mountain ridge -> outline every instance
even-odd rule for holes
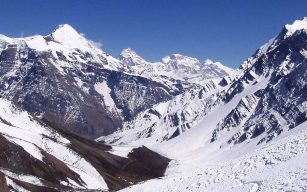
[[[304,107],[304,98],[306,98],[306,74],[303,72],[306,71],[306,29],[299,29],[289,36],[285,26],[278,35],[267,43],[260,47],[253,56],[247,59],[241,66],[237,75],[229,80],[223,79],[220,83],[226,80],[222,87],[214,87],[205,91],[207,95],[207,102],[205,98],[200,99],[196,95],[203,95],[202,89],[185,92],[191,94],[187,99],[181,95],[177,96],[184,105],[184,108],[190,108],[189,113],[181,111],[178,102],[178,98],[174,98],[169,104],[177,100],[177,104],[170,108],[164,109],[168,111],[167,116],[163,116],[160,109],[165,108],[165,104],[157,104],[153,109],[155,113],[149,111],[128,124],[128,128],[124,129],[109,136],[103,137],[107,142],[124,143],[135,145],[148,141],[149,145],[154,145],[155,141],[160,142],[166,142],[174,136],[177,137],[186,131],[188,132],[192,131],[195,125],[185,128],[186,124],[190,124],[191,120],[186,119],[192,112],[196,114],[190,117],[199,124],[204,116],[211,111],[218,110],[219,106],[227,105],[235,100],[236,102],[231,110],[225,116],[221,115],[220,122],[217,122],[212,131],[211,136],[211,143],[215,142],[219,137],[223,138],[229,134],[234,134],[220,145],[244,143],[251,139],[261,136],[263,137],[260,142],[268,142],[281,133],[298,125],[296,122],[304,122],[306,119],[306,110]],[[267,107],[272,105],[274,103],[274,111],[270,111]],[[292,115],[285,115],[287,109]],[[285,99],[294,99],[292,102]],[[198,105],[194,107],[194,101]],[[171,126],[178,129],[170,129]],[[279,87],[280,91],[274,87]],[[275,98],[274,102],[271,98],[271,97]],[[210,97],[215,99],[210,101]],[[238,133],[233,133],[236,129]],[[292,106],[291,102],[296,103]],[[255,123],[261,119],[261,122]],[[150,139],[151,136],[156,139]],[[165,123],[160,124],[160,121]]]
[[[140,56],[132,48],[128,48],[123,50],[117,58],[125,64],[131,67],[132,73],[133,73],[156,79],[155,77],[160,76],[165,76],[172,77],[179,80],[183,80],[192,83],[196,83],[201,84],[206,82],[211,79],[221,78],[228,75],[234,75],[236,72],[232,69],[223,65],[222,63],[218,62],[214,62],[208,58],[202,63],[196,58],[191,57],[183,55],[178,53],[169,55],[162,58],[161,57],[161,61],[149,62],[144,59]]]

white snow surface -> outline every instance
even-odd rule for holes
[[[80,34],[73,28],[69,25],[68,24],[64,24],[59,26],[58,27],[51,35],[53,37],[54,41],[61,43],[61,44],[66,46],[66,47],[71,49],[76,48],[83,50],[84,49],[93,48],[87,39],[84,38],[82,34]]]
[[[160,179],[155,179],[121,190],[124,191],[132,191],[136,192],[147,191],[149,192],[162,191],[168,192],[173,191],[178,191],[182,192],[187,191],[226,191],[243,192],[247,191],[251,192],[270,191],[307,191],[307,182],[306,178],[307,170],[307,136],[307,122],[306,122],[293,129],[280,135],[270,143],[257,145],[255,141],[242,145],[238,145],[232,148],[220,150],[219,155],[212,158],[209,154],[203,153],[206,149],[212,146],[206,146],[201,150],[193,152],[173,161],[170,165],[164,178]],[[180,145],[176,150],[181,150]]]
[[[118,145],[112,145],[112,147],[111,151],[107,151],[110,153],[118,156],[124,157],[127,157],[130,152],[131,152],[134,147],[130,146]]]

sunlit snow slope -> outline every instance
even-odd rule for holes
[[[307,171],[307,123],[305,122],[294,129],[280,135],[270,143],[259,145],[255,147],[256,142],[253,142],[225,152],[221,156],[222,159],[207,163],[208,154],[203,154],[202,151],[195,151],[194,154],[186,154],[186,160],[184,163],[174,161],[172,166],[169,167],[167,174],[163,179],[158,179],[152,180],[127,188],[121,191],[132,191],[137,192],[146,191],[151,192],[159,191],[163,192],[180,191],[210,191],[214,192],[225,191],[242,192],[279,191],[307,191],[307,185],[306,177]],[[242,154],[236,154],[241,149]]]

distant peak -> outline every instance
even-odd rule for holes
[[[83,36],[77,32],[71,25],[67,24],[62,24],[58,26],[57,27],[53,32],[51,35],[54,37],[61,38],[58,40],[62,39],[75,38],[80,38],[80,36]]]
[[[142,60],[146,61],[142,58],[142,57],[138,55],[136,51],[131,48],[125,48],[127,49],[123,49],[122,52],[121,52],[119,57],[122,58],[130,58]]]
[[[307,29],[307,17],[305,17],[301,20],[296,20],[291,24],[289,24],[285,25],[285,28],[287,31],[286,35],[288,36],[293,34],[296,31],[303,29]]]
[[[119,61],[120,60],[127,65],[131,66],[136,65],[147,63],[147,61],[145,60],[140,56],[131,48],[126,48],[125,50],[124,48],[118,57]]]
[[[178,59],[189,58],[193,58],[188,56],[187,56],[177,53],[173,54],[172,53],[169,57],[173,59]]]
[[[213,61],[209,59],[205,59],[204,64],[206,65],[210,65],[215,63]]]
[[[131,54],[135,55],[139,55],[135,52],[137,51],[135,51],[131,48],[125,48],[127,49],[123,49],[121,53],[122,56],[127,55],[133,55]]]
[[[91,41],[86,39],[83,34],[77,32],[71,25],[67,24],[62,24],[58,26],[50,36],[52,36],[55,41],[67,47],[68,48],[74,48],[83,49],[94,48],[95,46]]]
[[[219,67],[224,66],[222,67],[226,67],[225,65],[218,61],[214,61],[210,59],[205,59],[204,64],[204,65],[208,65],[209,67],[209,65],[213,66],[214,65]],[[227,67],[228,68],[230,69],[232,68]]]
[[[174,62],[178,62],[184,64],[192,65],[196,64],[200,64],[199,60],[196,58],[191,57],[187,56],[177,53],[175,54],[171,54],[173,55],[165,56],[166,57],[162,58],[162,62],[165,63]]]
[[[67,24],[62,24],[58,25],[54,31],[55,32],[68,32],[75,33],[79,34],[78,33],[71,25]]]
[[[210,59],[205,59],[204,64],[205,65],[224,65],[222,63],[218,61],[214,61]]]
[[[176,53],[169,56],[177,58],[180,57],[187,57],[183,55],[178,53]]]

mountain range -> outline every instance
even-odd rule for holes
[[[96,44],[67,24],[59,25],[50,35],[21,38],[10,38],[0,34],[0,149],[0,191],[106,191],[110,190],[139,191],[249,191],[299,190],[304,191],[307,186],[304,176],[307,166],[303,160],[306,156],[307,84],[307,17],[285,26],[279,34],[262,46],[237,69],[232,69],[220,63],[207,59],[203,62],[191,57],[176,53],[162,58],[161,61],[153,62],[146,61],[131,48],[124,49],[118,57],[113,57],[100,49]],[[291,174],[293,180],[283,179]]]

